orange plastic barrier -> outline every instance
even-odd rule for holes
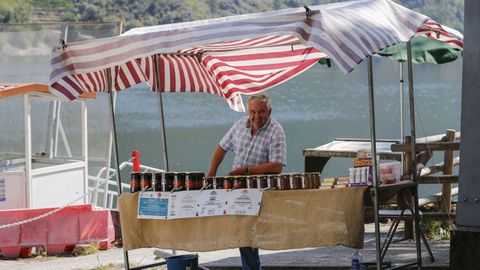
[[[90,204],[85,204],[66,207],[58,212],[41,219],[25,224],[4,229],[0,229],[0,252],[3,256],[8,257],[28,256],[32,247],[42,246],[46,248],[47,254],[60,254],[74,249],[77,244],[89,243],[93,242],[99,244],[101,250],[110,248],[115,238],[115,233],[110,210],[96,209]],[[42,208],[38,209],[22,209],[0,210],[0,225],[8,224],[24,220],[38,216],[48,212],[56,208]]]

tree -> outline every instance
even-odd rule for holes
[[[30,18],[31,11],[32,9],[30,4],[25,0],[2,0],[0,3],[0,22],[5,23],[22,23],[29,22]]]

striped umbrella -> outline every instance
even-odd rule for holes
[[[98,91],[107,91],[106,71],[110,72],[112,89],[118,91],[142,82],[149,82],[153,90],[159,89],[164,92],[200,92],[216,94],[225,98],[234,110],[244,110],[240,95],[259,92],[292,78],[326,55],[335,61],[342,71],[347,73],[366,58],[386,47],[409,40],[424,24],[429,18],[388,0],[361,0],[310,7],[307,12],[302,8],[236,16],[208,20],[133,29],[117,37],[68,44],[53,49],[51,59],[50,82],[51,90],[71,101],[83,92]],[[159,67],[159,87],[155,81],[155,66]],[[154,62],[155,55],[159,56],[157,66]]]

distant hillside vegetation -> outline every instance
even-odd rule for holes
[[[275,10],[306,5],[315,5],[343,1],[333,0],[264,0],[260,1],[256,0],[0,0],[0,22],[7,23],[39,22],[44,21],[114,21],[123,20],[127,30],[133,27],[180,22],[242,14]],[[441,23],[463,31],[464,9],[464,0],[394,0],[407,7],[427,15]]]

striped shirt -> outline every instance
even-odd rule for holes
[[[260,128],[256,134],[251,136],[250,123],[247,116],[238,120],[226,134],[219,143],[222,149],[226,151],[233,151],[235,154],[234,160],[232,168],[244,167],[257,165],[269,162],[277,162],[286,165],[286,137],[282,126],[275,120],[270,118],[264,126]]]

